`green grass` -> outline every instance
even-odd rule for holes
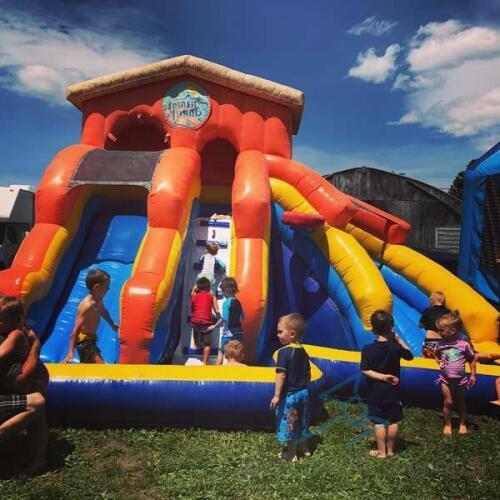
[[[433,499],[484,499],[500,498],[500,421],[491,417],[471,416],[471,435],[445,439],[441,435],[441,421],[436,411],[416,408],[407,408],[401,430],[400,452],[397,458],[382,460],[368,457],[367,452],[373,444],[372,435],[355,421],[359,410],[356,405],[338,402],[328,403],[329,417],[352,416],[334,422],[330,427],[315,428],[320,435],[314,455],[295,464],[280,462],[277,457],[278,447],[273,434],[264,432],[222,432],[202,430],[108,430],[56,429],[51,431],[48,472],[34,478],[16,477],[14,473],[27,443],[23,435],[0,446],[0,499],[90,499],[209,498],[324,498],[375,499],[387,497]]]

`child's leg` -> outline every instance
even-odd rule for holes
[[[211,345],[209,344],[205,344],[203,350],[203,364],[206,365],[208,364],[208,360],[210,355],[211,347]]]
[[[491,402],[500,405],[500,377],[498,377],[495,384],[496,388],[497,400]]]
[[[441,385],[443,396],[444,401],[443,402],[443,411],[444,425],[443,434],[448,436],[451,435],[452,430],[451,421],[451,411],[453,407],[453,401],[450,389],[448,385],[443,382]]]
[[[375,424],[374,428],[375,430],[375,435],[377,446],[377,450],[371,450],[370,455],[375,456],[379,458],[386,458],[386,440],[387,436],[385,424]]]
[[[466,415],[465,396],[466,390],[465,386],[460,386],[455,389],[453,396],[454,403],[456,408],[459,415],[459,434],[466,434],[468,431],[466,425]]]
[[[220,348],[217,356],[216,365],[222,365],[223,361],[223,353],[221,349]]]
[[[202,347],[201,344],[201,333],[198,329],[194,328],[193,329],[193,340],[195,345],[197,349],[200,349]]]
[[[391,423],[387,428],[387,456],[392,457],[390,456],[394,456],[394,451],[395,443],[397,438],[399,425],[398,423]]]
[[[28,430],[29,434],[32,438],[34,443],[34,451],[35,453],[32,461],[25,470],[26,473],[34,473],[41,469],[46,464],[46,455],[48,439],[48,426],[45,411],[42,411],[39,416]]]

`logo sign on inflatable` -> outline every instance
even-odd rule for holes
[[[199,85],[193,82],[185,81],[177,84],[171,87],[163,98],[163,111],[166,119],[173,127],[181,127],[195,129],[201,126],[208,119],[210,112],[210,100],[207,91]]]

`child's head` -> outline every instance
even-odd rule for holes
[[[221,289],[223,293],[226,297],[230,297],[235,295],[239,290],[238,289],[237,283],[235,279],[231,277],[226,277],[221,281],[220,286]]]
[[[211,284],[210,280],[206,277],[202,276],[197,280],[196,285],[197,291],[209,291],[211,288]]]
[[[232,340],[227,343],[224,349],[224,354],[225,358],[229,360],[233,360],[240,363],[243,363],[245,358],[244,346],[240,341],[236,340]]]
[[[457,312],[452,312],[442,315],[436,322],[436,326],[440,334],[444,338],[449,338],[453,337],[459,333],[463,328],[463,324],[461,319]]]
[[[4,334],[10,331],[24,326],[24,309],[22,303],[17,297],[5,295],[1,294],[0,297],[0,333]]]
[[[208,244],[207,242],[206,248],[207,252],[211,254],[211,255],[215,255],[217,254],[219,250],[219,246],[218,243],[214,242],[209,242]]]
[[[429,298],[429,302],[432,306],[437,305],[446,306],[446,298],[444,293],[440,291],[435,291],[430,294]]]
[[[90,293],[97,295],[99,297],[103,297],[109,289],[110,279],[110,275],[106,272],[102,270],[98,269],[94,269],[89,271],[86,277],[85,282],[88,289]]]
[[[280,318],[277,327],[277,335],[281,344],[286,345],[293,342],[299,342],[301,341],[306,330],[306,323],[304,317],[298,313],[291,313]]]
[[[371,324],[373,333],[378,336],[386,337],[390,337],[392,335],[394,322],[391,314],[384,310],[377,310],[371,315],[370,320]]]

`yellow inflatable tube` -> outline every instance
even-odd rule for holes
[[[371,330],[370,317],[375,310],[380,309],[391,311],[392,305],[392,295],[381,274],[370,257],[354,237],[341,230],[325,224],[325,226],[314,230],[312,237],[330,263],[335,269],[345,284],[352,298],[365,329]],[[284,210],[310,214],[318,213],[297,190],[287,183],[278,179],[270,178],[273,201],[279,204]]]
[[[409,280],[427,294],[440,290],[445,294],[448,308],[460,310],[459,311],[465,326],[474,344],[475,349],[484,353],[491,353],[500,352],[500,347],[497,342],[498,330],[498,312],[478,293],[447,270],[426,257],[405,246],[387,244],[374,236],[352,225],[348,225],[346,229],[368,252],[372,256]]]

